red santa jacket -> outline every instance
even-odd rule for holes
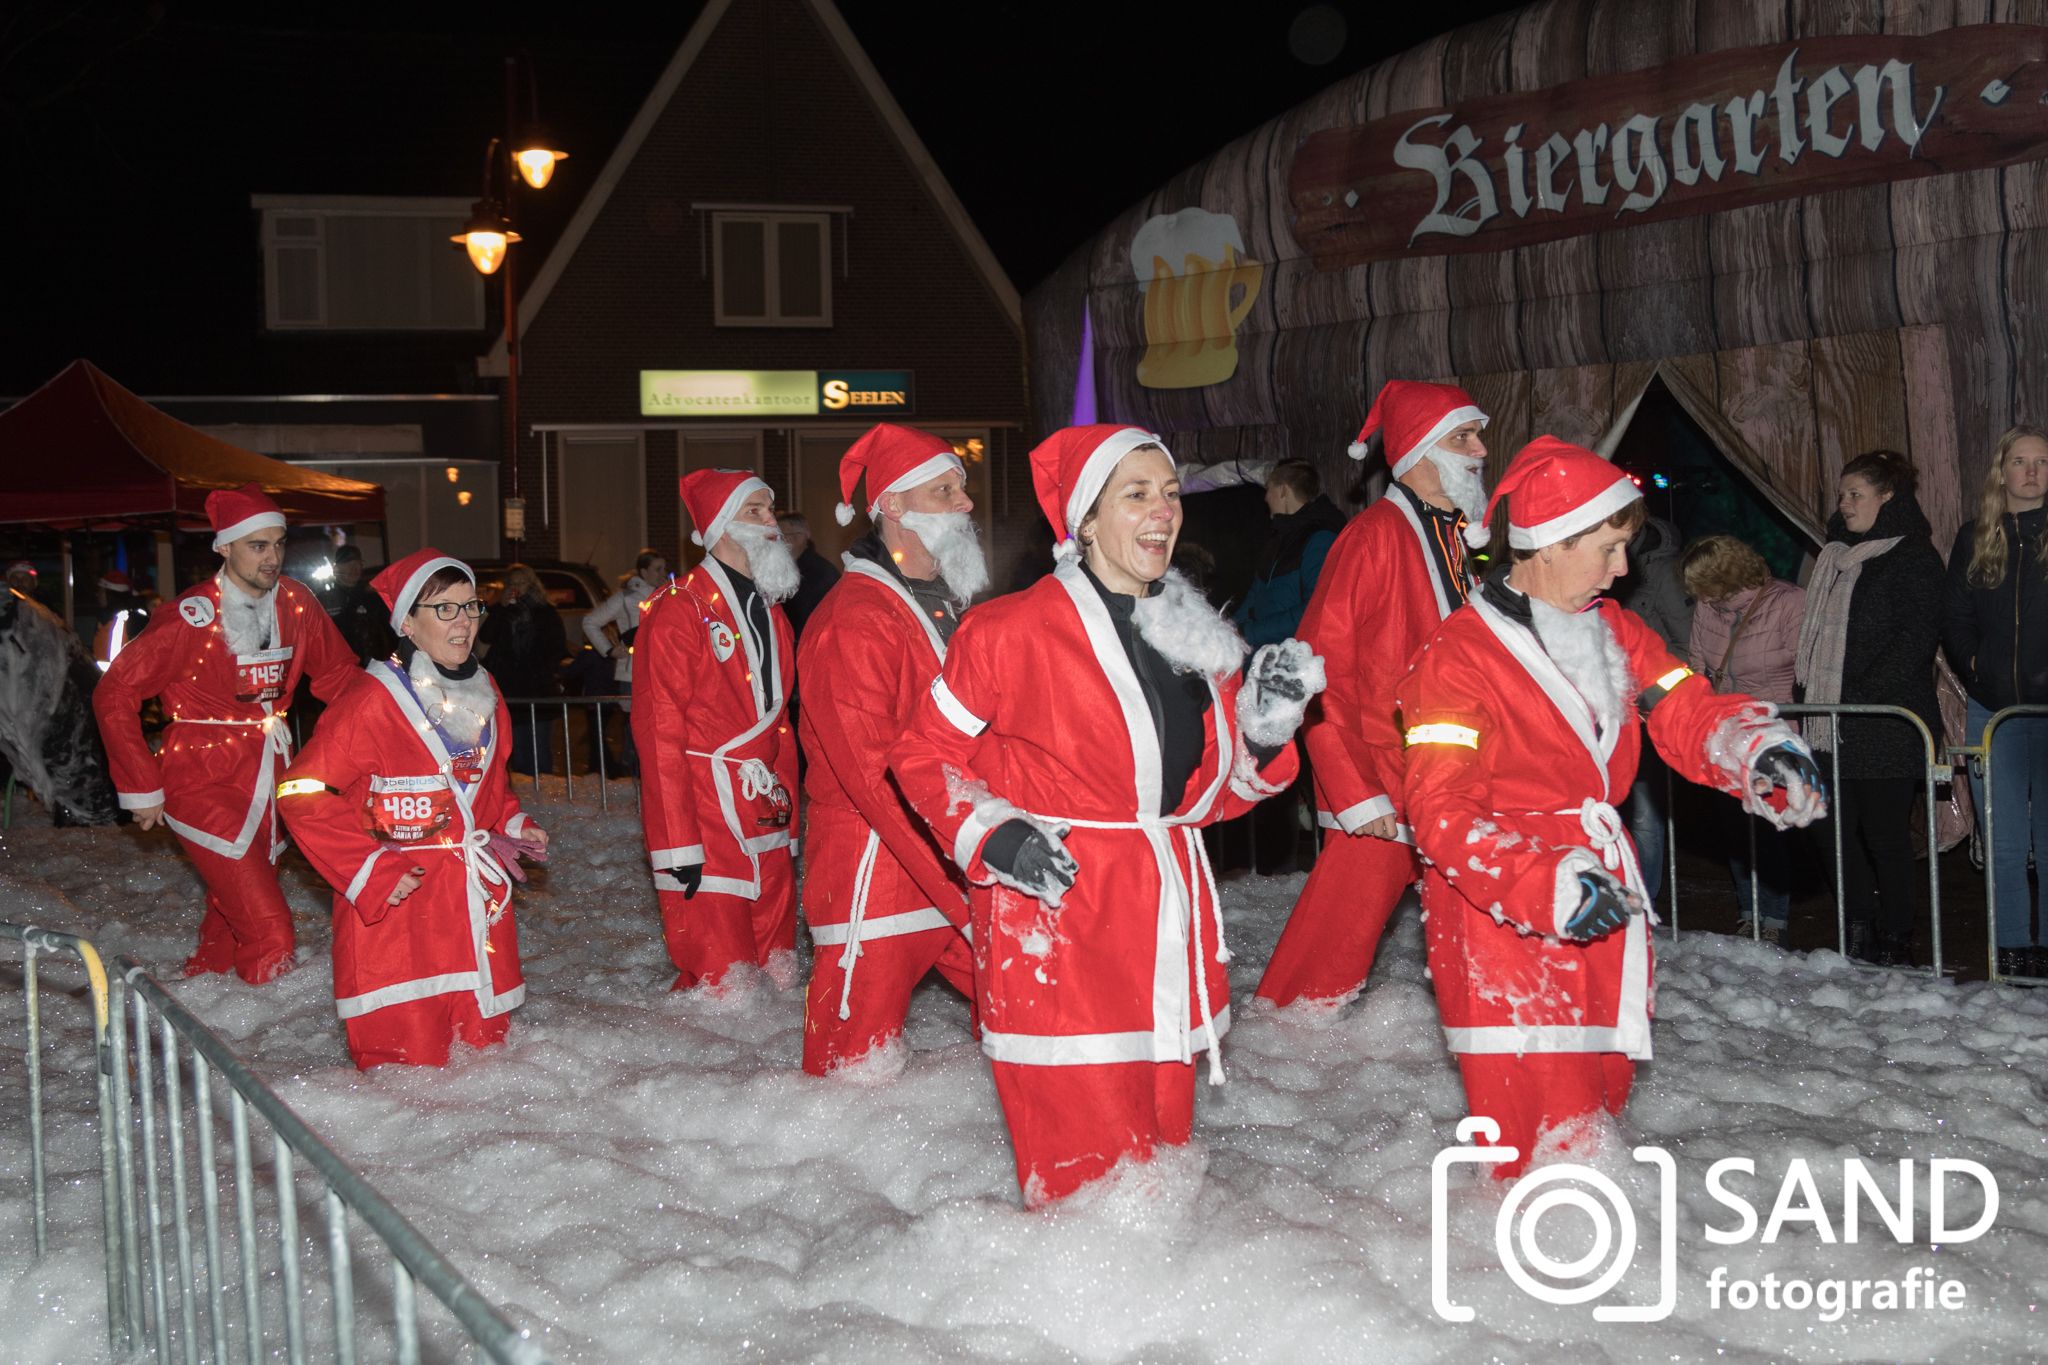
[[[1639,1059],[1650,1055],[1651,947],[1646,916],[1633,916],[1625,929],[1588,943],[1562,939],[1558,928],[1580,903],[1579,873],[1604,865],[1640,893],[1644,891],[1632,844],[1615,807],[1627,794],[1637,771],[1643,728],[1631,706],[1648,706],[1649,735],[1675,772],[1732,793],[1738,782],[1708,757],[1708,740],[1724,722],[1756,706],[1748,696],[1715,693],[1705,679],[1687,670],[1639,618],[1610,601],[1595,604],[1627,665],[1622,720],[1600,733],[1592,710],[1531,629],[1476,592],[1470,604],[1446,620],[1398,692],[1408,726],[1404,798],[1427,867],[1423,884],[1433,983],[1449,1048],[1455,1053],[1620,1052]]]
[[[1203,756],[1176,807],[1162,810],[1160,745],[1150,711],[1107,608],[1077,565],[1069,561],[1030,588],[969,610],[952,639],[943,671],[910,714],[890,764],[903,792],[972,882],[971,919],[980,990],[983,1049],[997,1061],[1039,1065],[1184,1061],[1206,1048],[1230,1026],[1221,912],[1197,826],[1236,816],[1292,780],[1299,762],[1291,745],[1259,773],[1238,736],[1233,715],[1239,680],[1233,668],[1212,679]],[[1057,909],[993,883],[980,855],[989,832],[1020,811],[1073,826],[1064,842],[1080,870]],[[1210,610],[1184,583],[1191,609]]]
[[[92,699],[121,806],[131,810],[163,803],[166,821],[181,836],[224,857],[239,858],[249,849],[260,826],[269,829],[264,853],[274,859],[283,848],[276,822],[273,789],[291,748],[286,712],[302,674],[322,700],[335,700],[353,683],[358,671],[356,658],[309,589],[281,577],[272,599],[272,649],[238,658],[230,651],[220,614],[222,578],[218,575],[180,595],[173,609],[155,611],[147,628],[123,649],[98,684]],[[160,696],[170,722],[160,752],[152,754],[141,733],[138,710],[150,696]]]
[[[859,914],[862,939],[967,924],[966,887],[887,774],[886,759],[908,716],[926,694],[945,659],[946,643],[907,589],[883,565],[850,556],[843,574],[808,620],[797,653],[797,667],[806,684],[797,732],[808,761],[803,784],[807,801],[807,884],[824,879],[832,894],[811,897],[806,912],[814,943],[844,943],[852,916]],[[886,910],[880,917],[868,914],[869,906]]]
[[[1385,496],[1354,518],[1337,537],[1297,632],[1325,661],[1327,688],[1310,711],[1304,734],[1316,789],[1319,825],[1351,833],[1382,816],[1396,815],[1399,839],[1413,843],[1413,834],[1397,808],[1402,779],[1402,748],[1394,695],[1415,656],[1461,599],[1439,580],[1427,539],[1440,532],[1393,487]]]
[[[475,750],[453,754],[430,723],[401,670],[389,661],[368,664],[342,699],[323,714],[314,736],[292,765],[279,789],[279,806],[302,852],[334,889],[334,993],[340,1018],[357,1017],[387,1006],[458,992],[473,993],[482,1016],[506,1013],[523,1001],[524,985],[510,905],[512,880],[487,846],[491,832],[516,836],[527,822],[505,776],[510,719],[501,699]],[[427,869],[420,886],[396,907],[386,903],[396,884],[413,866]]]
[[[764,660],[733,615],[731,578],[717,559],[708,556],[685,577],[659,590],[646,601],[635,645],[633,732],[640,756],[642,832],[656,873],[701,862],[705,868],[700,889],[754,899],[760,894],[759,857],[773,850],[792,849],[796,822],[777,825],[770,790],[776,782],[794,802],[798,750],[785,713],[796,675],[790,627],[780,606],[769,607],[770,639]]]

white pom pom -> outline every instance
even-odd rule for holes
[[[1053,549],[1053,557],[1056,563],[1061,563],[1079,558],[1081,553],[1080,546],[1077,538],[1069,537],[1056,544]]]
[[[704,543],[701,532],[693,530],[690,537],[692,544],[701,547]]]
[[[1483,523],[1468,523],[1463,532],[1463,537],[1468,546],[1480,549],[1490,543],[1490,528]]]
[[[1362,460],[1367,455],[1368,447],[1366,441],[1353,441],[1347,448],[1348,456],[1355,460]]]
[[[856,510],[850,503],[840,502],[835,505],[834,514],[836,522],[842,527],[849,526],[854,518]]]

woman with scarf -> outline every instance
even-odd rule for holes
[[[1182,522],[1178,473],[1158,438],[1138,428],[1099,424],[1058,431],[1029,456],[1039,504],[1062,542],[1054,575],[967,612],[949,644],[943,669],[911,714],[890,762],[901,791],[968,879],[980,1022],[1027,1204],[1058,1200],[1117,1164],[1190,1138],[1196,1054],[1209,1051],[1211,1083],[1223,1079],[1216,1049],[1230,1021],[1222,910],[1197,827],[1239,814],[1287,785],[1298,769],[1291,740],[1309,700],[1322,686],[1321,662],[1298,640],[1264,646],[1240,676],[1247,648],[1233,627],[1169,566]]]
[[[1934,736],[1943,734],[1935,689],[1934,657],[1941,630],[1945,572],[1915,494],[1918,475],[1904,454],[1878,449],[1848,461],[1840,478],[1837,513],[1828,522],[1828,539],[1808,580],[1796,665],[1804,703],[1900,706],[1920,717]],[[1834,799],[1841,854],[1840,872],[1850,953],[1886,965],[1910,964],[1917,893],[1910,829],[1915,800],[1928,759],[1919,732],[1900,719],[1881,716],[1820,717],[1804,722],[1813,749],[1838,754],[1840,781]]]
[[[510,900],[520,855],[543,860],[548,837],[523,814],[505,776],[509,717],[494,685],[471,654],[483,608],[469,567],[428,548],[391,565],[373,580],[401,640],[394,658],[373,662],[329,711],[279,787],[280,808],[300,848],[335,890],[333,991],[352,1057],[361,1070],[389,1062],[442,1066],[455,1040],[479,1047],[503,1041],[524,990]]]

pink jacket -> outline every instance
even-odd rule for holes
[[[1771,702],[1788,703],[1794,699],[1794,665],[1804,604],[1804,589],[1775,578],[1761,587],[1745,590],[1718,602],[1699,601],[1694,612],[1688,654],[1692,667],[1708,675],[1717,691],[1740,691]],[[1735,646],[1730,654],[1731,635]]]

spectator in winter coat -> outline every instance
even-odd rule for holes
[[[1933,672],[1945,589],[1944,570],[1915,493],[1917,474],[1909,460],[1897,452],[1881,450],[1860,455],[1843,466],[1836,514],[1828,524],[1828,538],[1808,582],[1796,673],[1807,703],[1878,704],[1904,707],[1917,715],[1934,735],[1942,733]],[[1834,802],[1843,862],[1841,871],[1852,952],[1889,966],[1910,963],[1916,898],[1910,817],[1928,758],[1917,730],[1895,717],[1810,718],[1805,724],[1814,749],[1838,751],[1841,778]]]
[[[1681,563],[1685,592],[1695,600],[1689,645],[1683,652],[1692,667],[1709,678],[1716,692],[1741,692],[1772,703],[1790,703],[1794,696],[1794,668],[1805,596],[1799,586],[1774,579],[1760,553],[1732,535],[1711,535],[1686,547]],[[1732,806],[1724,827],[1727,859],[1743,918],[1740,933],[1756,932],[1764,941],[1780,942],[1787,927],[1792,884],[1788,834]]]
[[[1968,692],[1968,736],[1979,743],[1990,715],[2006,706],[2048,703],[2048,548],[2048,431],[2021,424],[2003,434],[1986,480],[1977,518],[1959,529],[1948,565],[1943,647]],[[2022,718],[2002,724],[1994,735],[1994,846],[1988,852],[1995,875],[1997,949],[2001,974],[2048,975],[2048,955],[2031,923],[2037,904],[2026,877],[2029,854],[2048,858],[2048,719]],[[1973,765],[1972,786],[1980,811],[1985,807],[1982,773]]]
[[[643,549],[636,558],[636,568],[616,593],[582,619],[584,635],[599,656],[613,659],[613,680],[615,692],[631,697],[633,673],[633,644],[641,621],[642,607],[655,590],[669,580],[666,558],[652,549]],[[608,771],[630,775],[636,771],[635,740],[629,724],[623,731],[621,760]],[[600,729],[592,728],[593,755],[604,742]],[[630,713],[631,701],[622,704],[622,709]]]
[[[1231,616],[1251,647],[1291,638],[1298,627],[1326,557],[1346,519],[1323,492],[1320,473],[1306,460],[1291,459],[1278,462],[1267,479],[1264,498],[1273,520],[1261,566],[1243,601]]]
[[[1613,597],[1651,628],[1672,655],[1683,656],[1689,641],[1692,611],[1682,580],[1679,563],[1681,538],[1670,522],[1647,516],[1627,546],[1629,571],[1615,586]],[[1665,765],[1652,749],[1646,749],[1623,812],[1636,846],[1646,882],[1654,898],[1665,883],[1668,775]]]
[[[777,516],[777,524],[796,561],[800,576],[800,587],[784,608],[793,630],[800,637],[806,621],[841,575],[841,571],[816,549],[806,517],[799,513],[783,513]]]
[[[397,638],[387,624],[388,609],[363,578],[363,555],[356,545],[343,545],[333,553],[333,581],[315,592],[327,613],[361,664],[388,657],[394,650]]]
[[[565,627],[530,566],[516,563],[507,569],[499,603],[483,621],[478,636],[478,649],[502,696],[509,699],[554,696],[559,690],[556,673],[567,651]],[[532,775],[552,769],[552,725],[522,708],[512,716],[508,770]]]

